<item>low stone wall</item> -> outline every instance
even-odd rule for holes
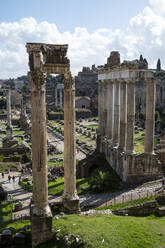
[[[152,200],[154,201],[147,202],[143,204],[138,204],[140,205],[133,206],[126,208],[125,208],[118,210],[113,211],[112,210],[113,214],[123,216],[146,216],[152,214],[157,214],[158,206],[158,204],[156,200]]]
[[[22,146],[16,146],[18,147],[14,147],[10,148],[12,147],[8,148],[0,148],[0,154],[4,154],[2,155],[6,157],[9,156],[11,154],[23,154],[27,152],[29,153],[29,149],[27,148],[26,150],[26,147]]]

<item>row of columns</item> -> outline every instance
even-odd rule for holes
[[[63,89],[62,88],[60,89],[55,89],[55,103],[56,107],[62,107],[63,105]],[[58,96],[58,92],[59,94],[59,99]]]
[[[133,155],[134,151],[134,136],[135,114],[135,80],[122,80],[116,79],[114,80],[99,80],[99,130],[102,137],[106,136],[108,140],[113,147],[119,147],[123,151]],[[153,154],[154,150],[154,126],[155,118],[154,120],[155,110],[155,79],[151,78],[146,80],[146,122],[145,145],[145,153]]]

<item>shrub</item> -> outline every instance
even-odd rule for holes
[[[5,191],[4,190],[0,185],[0,201],[5,201],[7,198],[7,192]]]

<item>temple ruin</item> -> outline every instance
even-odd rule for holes
[[[70,62],[66,56],[68,45],[57,45],[38,43],[27,43],[26,47],[29,55],[29,63],[30,71],[28,74],[30,78],[31,100],[31,113],[32,129],[31,133],[32,143],[32,162],[33,184],[33,192],[34,206],[31,220],[32,224],[32,243],[33,247],[37,246],[40,243],[51,238],[52,217],[48,202],[48,179],[47,175],[48,171],[47,166],[47,141],[46,118],[45,95],[46,74],[61,74],[64,79],[64,172],[64,183],[63,204],[65,209],[74,212],[79,211],[79,200],[76,189],[76,172],[75,149],[75,94],[74,81],[70,71]]]
[[[156,82],[153,71],[148,69],[148,65],[146,60],[142,61],[137,60],[120,62],[120,53],[113,51],[107,60],[107,64],[100,70],[98,71],[99,89],[98,104],[99,115],[98,146],[99,151],[104,153],[107,160],[124,182],[129,183],[139,183],[143,181],[155,179],[161,175],[161,165],[157,157],[154,152],[154,138],[155,116],[155,100]],[[135,83],[139,82],[143,79],[146,83],[146,111],[145,134],[145,138],[144,153],[140,154],[136,154],[134,151],[134,137],[135,115]]]

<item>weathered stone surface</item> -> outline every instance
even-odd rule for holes
[[[120,55],[118,51],[112,51],[109,58],[107,60],[107,64],[104,66],[110,68],[115,66],[119,66],[120,64]]]
[[[49,240],[53,237],[52,228],[52,216],[46,217],[32,216],[31,222],[32,224],[32,247],[35,247],[41,243],[45,242],[45,241]]]
[[[156,201],[151,201],[149,202],[145,202],[147,203],[137,205],[135,206],[130,206],[132,207],[124,208],[119,210],[111,211],[116,215],[126,216],[124,215],[132,216],[144,216],[156,213],[157,211],[157,206],[158,206]]]
[[[20,245],[18,244],[22,245],[20,244],[25,244],[25,235],[23,233],[19,232],[15,234],[14,237],[14,244],[18,245],[16,244]]]

